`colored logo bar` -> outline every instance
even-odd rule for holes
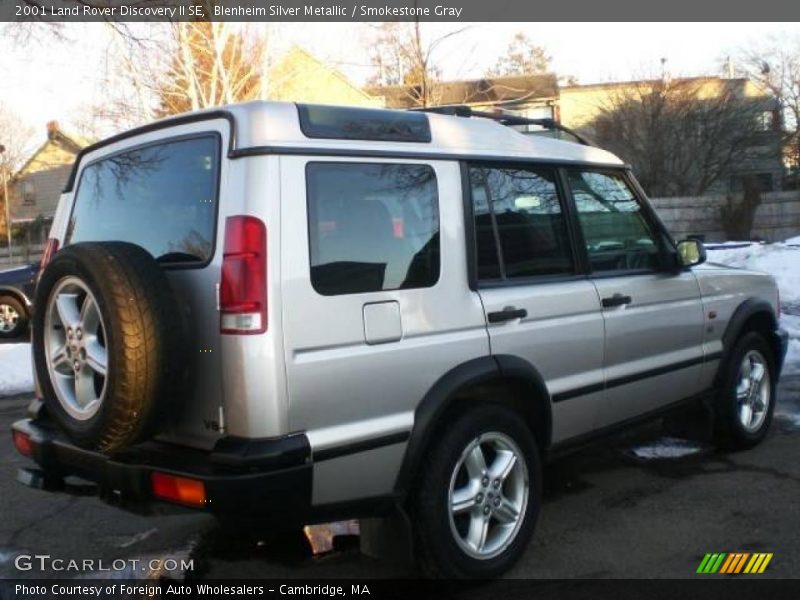
[[[696,571],[699,574],[759,574],[764,572],[773,557],[773,553],[706,553]]]

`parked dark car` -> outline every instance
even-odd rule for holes
[[[20,336],[27,331],[32,309],[32,301],[36,275],[40,265],[36,263],[11,269],[0,271],[0,338],[12,338]]]

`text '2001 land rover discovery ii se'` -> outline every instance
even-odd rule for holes
[[[40,399],[13,429],[15,444],[39,466],[19,473],[28,484],[54,490],[68,474],[94,481],[101,497],[142,512],[168,504],[208,511],[223,520],[281,525],[384,514],[399,505],[409,512],[416,554],[428,575],[447,577],[493,577],[510,567],[530,541],[539,512],[543,459],[594,437],[692,400],[713,407],[715,440],[726,449],[748,448],[763,439],[770,425],[787,336],[778,329],[779,298],[770,276],[704,264],[704,249],[694,240],[674,244],[627,167],[614,155],[590,146],[522,134],[509,127],[520,119],[491,120],[461,109],[448,114],[265,103],[253,103],[173,118],[108,139],[81,152],[59,205],[35,298],[33,351]]]

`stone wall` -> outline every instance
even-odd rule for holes
[[[725,195],[710,195],[694,197],[653,198],[651,202],[675,238],[681,239],[691,235],[699,235],[712,242],[727,241],[721,222],[720,209],[728,201]],[[800,234],[800,191],[766,192],[762,196],[762,204],[757,208],[751,239],[759,239],[769,242],[780,241]],[[736,196],[736,201],[740,201],[740,196]]]

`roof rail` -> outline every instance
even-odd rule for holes
[[[416,107],[408,110],[464,117],[474,117],[490,119],[507,126],[526,125],[537,125],[547,130],[564,132],[574,137],[580,144],[588,146],[593,145],[584,137],[573,130],[563,125],[551,118],[540,118],[534,119],[520,116],[506,110],[499,108],[488,111],[477,111],[466,105],[450,105],[448,106]]]

